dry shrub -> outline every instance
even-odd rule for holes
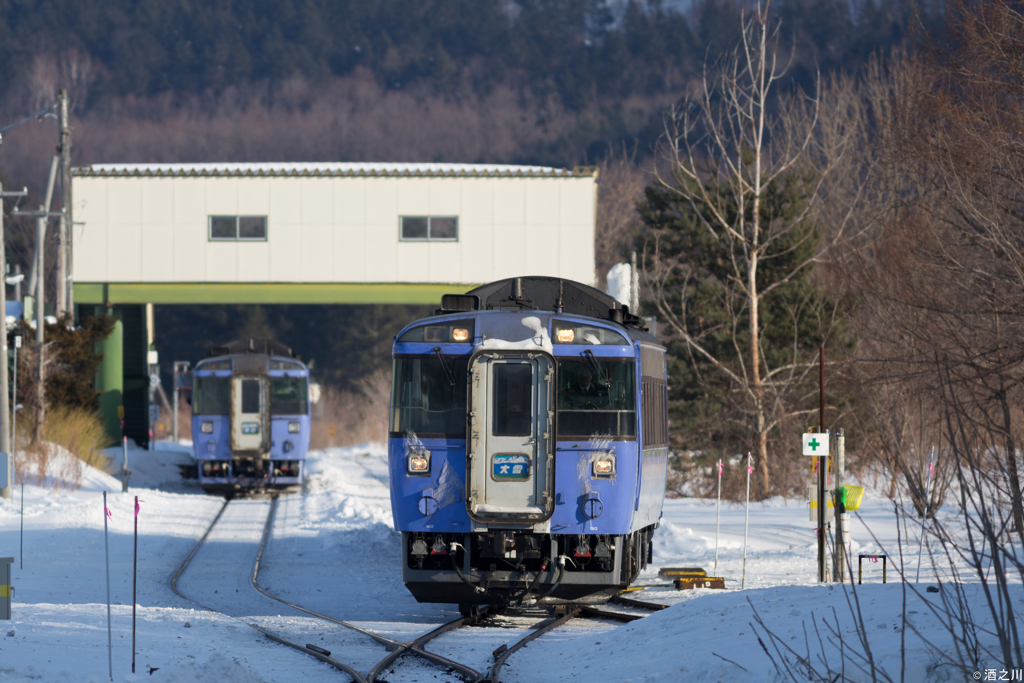
[[[354,445],[371,441],[386,442],[389,417],[391,378],[390,368],[377,371],[360,381],[356,391],[341,391],[331,387],[324,387],[319,401],[313,411],[311,447],[319,449]]]
[[[15,478],[18,483],[33,483],[57,490],[78,488],[81,482],[83,463],[102,471],[108,471],[110,460],[101,450],[114,444],[105,433],[102,422],[97,414],[81,409],[59,407],[48,411],[43,427],[43,442],[30,444],[30,435],[35,431],[34,415],[23,416],[17,423],[18,443],[27,445],[18,450],[18,456],[15,460]],[[64,449],[76,458],[60,458],[58,449]]]

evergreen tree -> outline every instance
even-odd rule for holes
[[[700,452],[713,459],[752,449],[751,434],[753,407],[745,390],[720,369],[723,364],[738,376],[749,375],[750,321],[746,296],[735,284],[733,267],[749,245],[737,238],[717,239],[708,231],[700,212],[710,209],[664,187],[649,186],[638,209],[644,225],[637,247],[650,253],[656,246],[660,258],[685,264],[663,280],[666,301],[677,302],[676,313],[689,332],[709,354],[704,356],[677,337],[669,341],[670,407],[673,447]],[[767,183],[760,209],[762,225],[795,222],[794,228],[770,244],[757,268],[758,291],[769,291],[760,301],[760,340],[765,368],[781,369],[784,376],[768,375],[766,382],[795,377],[780,412],[786,415],[815,412],[805,397],[815,393],[817,375],[803,367],[786,370],[796,358],[812,357],[831,328],[832,344],[847,347],[851,342],[844,328],[833,329],[832,321],[835,305],[823,291],[810,268],[799,268],[821,247],[820,227],[808,217],[807,206],[817,182],[813,173],[795,174]],[[738,209],[716,181],[708,181],[704,189],[737,218]],[[752,219],[748,206],[746,220]]]

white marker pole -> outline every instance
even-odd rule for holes
[[[932,477],[933,465],[933,460],[936,448],[933,446],[930,451],[926,484],[924,506],[924,511],[922,519],[920,544],[919,547],[919,554],[917,572],[915,583],[919,582],[922,557],[925,540],[926,523],[930,499],[930,485]]]
[[[749,492],[750,476],[753,470],[751,454],[748,451],[748,459],[747,468],[748,470],[746,484],[746,506],[744,531],[743,554],[743,566],[741,584],[741,589],[745,588],[746,554],[748,532],[749,512]]]
[[[108,525],[107,520],[110,515],[107,505],[107,494],[105,490],[103,494],[104,510],[104,534],[106,565],[107,605],[108,627],[108,667],[110,679],[112,682],[112,646],[111,623],[110,575],[109,569]]]
[[[723,461],[720,459],[717,464],[718,474],[718,494],[716,518],[716,531],[715,554],[714,573],[717,577],[717,567],[719,544],[720,513],[721,495],[721,487],[723,467]]]

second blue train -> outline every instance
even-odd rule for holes
[[[200,486],[208,492],[227,493],[265,488],[285,488],[300,485],[303,480],[304,461],[309,447],[311,427],[309,369],[295,357],[290,348],[275,341],[263,339],[241,339],[213,348],[204,360],[198,363],[193,373],[192,432]]]

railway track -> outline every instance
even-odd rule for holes
[[[367,683],[366,679],[357,671],[348,665],[329,656],[328,652],[318,648],[314,649],[308,646],[293,642],[255,624],[204,604],[199,601],[184,594],[178,589],[178,582],[223,515],[231,501],[226,500],[205,532],[172,576],[170,580],[170,586],[173,592],[181,598],[198,606],[208,611],[219,613],[243,624],[273,641],[286,646],[313,657],[347,674],[357,683]],[[277,497],[272,498],[271,511],[276,503]]]
[[[439,626],[409,642],[402,642],[281,598],[261,586],[259,582],[260,566],[272,531],[278,500],[276,495],[271,497],[249,581],[254,589],[264,596],[299,612],[365,636],[385,648],[388,652],[364,675],[352,665],[332,657],[330,651],[311,644],[304,645],[256,624],[214,608],[193,597],[186,595],[179,589],[178,582],[221,519],[231,501],[226,501],[202,536],[171,578],[171,588],[179,597],[206,610],[219,613],[242,623],[268,639],[308,655],[346,674],[357,683],[376,683],[388,669],[392,673],[397,662],[406,655],[421,659],[452,672],[473,683],[498,682],[503,668],[510,656],[535,639],[575,619],[607,619],[627,622],[643,618],[644,614],[631,613],[610,609],[574,606],[563,615],[544,619],[527,627],[529,633],[509,644],[503,645],[494,651],[492,667],[483,671],[426,649],[428,644],[441,636],[464,628],[491,624],[491,619],[497,615],[523,617],[525,611],[508,608],[483,608],[477,615],[457,618]],[[612,600],[625,607],[650,611],[664,608],[665,606],[617,596]],[[520,631],[521,627],[497,626],[512,631]]]

